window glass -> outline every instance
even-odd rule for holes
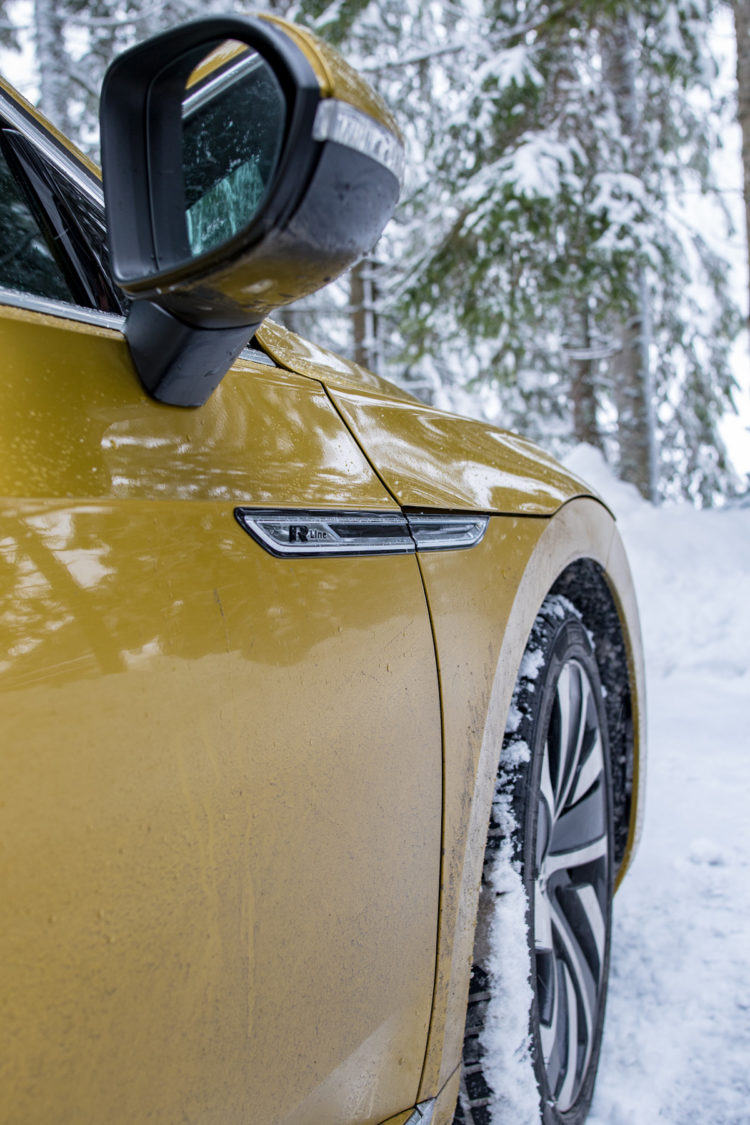
[[[0,149],[0,285],[24,292],[71,302],[73,298],[62,272],[54,259],[33,215],[20,190],[6,162],[4,155]]]

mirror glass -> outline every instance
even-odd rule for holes
[[[286,122],[286,99],[272,68],[258,53],[241,42],[229,40],[218,45],[205,56],[188,77],[182,104],[182,157],[185,191],[185,208],[188,238],[191,254],[196,256],[227,241],[250,222],[262,206],[279,160]]]

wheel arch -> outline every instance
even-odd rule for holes
[[[616,880],[618,884],[630,858],[628,846],[631,834],[631,813],[634,795],[635,751],[634,687],[629,671],[626,637],[617,604],[605,570],[595,559],[583,557],[568,565],[558,577],[549,592],[565,596],[581,615],[582,622],[591,639],[601,682],[604,689],[612,782]]]
[[[642,805],[639,790],[645,752],[645,689],[640,630],[633,584],[625,552],[610,512],[596,500],[579,497],[568,502],[550,519],[493,516],[484,543],[470,551],[420,557],[433,624],[440,671],[444,726],[444,846],[435,995],[420,1098],[434,1096],[454,1074],[460,1062],[478,896],[491,801],[509,705],[528,636],[544,597],[551,592],[564,593],[576,606],[601,653],[606,685],[618,686],[620,703],[627,699],[630,711],[629,747],[621,770],[618,849],[620,882],[632,858],[640,832]],[[628,668],[623,681],[622,659]],[[614,667],[620,661],[619,681]]]

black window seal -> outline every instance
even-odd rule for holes
[[[0,121],[3,151],[9,167],[26,199],[52,254],[61,269],[75,304],[106,312],[123,313],[127,302],[115,287],[108,270],[108,257],[103,213],[86,192],[61,169],[52,164],[31,137],[19,129]],[[88,211],[88,219],[81,213],[84,208]]]

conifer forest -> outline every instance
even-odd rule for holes
[[[485,416],[502,427],[522,431],[559,456],[581,441],[599,449],[615,472],[651,500],[686,498],[703,507],[742,494],[747,487],[723,442],[719,424],[748,391],[737,385],[737,341],[747,326],[748,284],[730,283],[729,247],[746,247],[746,200],[750,201],[750,0],[630,0],[259,0],[246,11],[269,10],[302,23],[338,47],[384,96],[401,124],[407,142],[407,171],[398,212],[376,247],[345,279],[280,314],[286,325],[359,361],[437,405]],[[4,0],[0,5],[0,41],[3,57],[28,61],[26,93],[58,127],[96,158],[98,97],[104,70],[117,51],[176,22],[230,7],[225,0]],[[736,66],[721,81],[717,46],[727,40]],[[726,144],[730,130],[745,143]]]

